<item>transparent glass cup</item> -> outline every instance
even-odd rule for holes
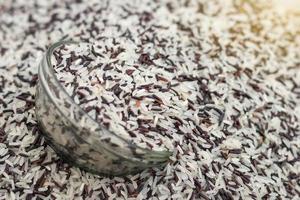
[[[36,100],[36,115],[40,128],[51,147],[66,161],[90,172],[99,174],[108,175],[120,176],[139,172],[150,167],[157,167],[162,166],[167,163],[171,153],[167,151],[154,151],[142,148],[130,142],[129,138],[124,138],[115,133],[108,130],[93,119],[78,106],[71,98],[57,79],[51,61],[51,57],[55,49],[62,45],[75,42],[62,40],[49,47],[39,66],[38,76],[39,80],[37,85]]]

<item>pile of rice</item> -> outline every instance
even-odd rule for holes
[[[298,199],[300,192],[300,14],[283,10],[271,2],[251,1],[185,1],[181,0],[109,1],[100,0],[82,1],[36,1],[8,0],[0,3],[0,195],[0,199],[30,199],[34,198],[63,199],[237,199]],[[53,56],[54,68],[59,79],[75,101],[79,104],[94,118],[109,128],[110,119],[117,119],[124,136],[147,148],[173,150],[170,162],[162,169],[150,169],[138,174],[112,178],[96,176],[64,163],[45,142],[38,128],[34,113],[35,86],[37,82],[37,67],[46,49],[66,35],[85,43],[68,45],[56,50]]]

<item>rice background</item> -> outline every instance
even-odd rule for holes
[[[300,191],[300,132],[299,128],[300,106],[300,13],[280,10],[269,1],[108,1],[35,1],[9,0],[0,2],[0,163],[0,199],[7,199],[231,199],[299,199]],[[37,127],[34,112],[34,103],[35,85],[37,81],[37,67],[47,47],[67,35],[76,35],[82,30],[91,30],[91,35],[95,34],[92,21],[107,21],[111,26],[109,30],[113,30],[114,24],[119,24],[123,28],[133,29],[135,18],[143,17],[145,12],[154,12],[157,17],[171,14],[176,24],[171,24],[162,18],[153,19],[174,27],[176,31],[180,30],[187,40],[191,31],[196,34],[202,47],[200,63],[206,68],[202,75],[210,80],[205,91],[225,94],[224,98],[215,98],[213,102],[222,104],[227,110],[223,125],[215,130],[208,129],[209,136],[178,144],[170,163],[163,169],[151,169],[138,174],[121,178],[113,178],[101,177],[84,172],[63,162],[45,142]],[[97,26],[102,34],[111,34],[106,27]],[[245,92],[254,100],[240,102]],[[244,93],[232,93],[233,89],[241,89]],[[126,15],[135,15],[127,20]],[[231,152],[232,147],[240,150]]]

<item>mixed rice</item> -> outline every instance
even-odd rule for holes
[[[0,199],[192,199],[298,199],[300,194],[300,14],[287,11],[270,1],[245,1],[241,0],[221,1],[182,0],[108,1],[103,0],[77,1],[36,1],[9,0],[0,2],[0,185]],[[34,112],[35,87],[37,82],[37,67],[47,47],[65,36],[83,43],[66,45],[53,53],[53,66],[59,80],[73,99],[92,117],[108,128],[121,134],[136,143],[150,149],[167,149],[173,152],[169,163],[162,169],[153,168],[134,175],[110,178],[94,175],[64,163],[45,142],[38,128]],[[118,121],[118,126],[110,127],[111,120]]]

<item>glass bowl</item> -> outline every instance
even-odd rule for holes
[[[157,167],[162,166],[168,162],[171,153],[167,151],[154,151],[139,147],[125,138],[121,137],[116,133],[109,131],[93,119],[78,105],[72,99],[57,79],[51,61],[51,57],[55,49],[62,45],[70,43],[74,43],[74,41],[61,40],[49,47],[39,66],[38,74],[39,80],[37,85],[36,100],[36,114],[39,126],[49,145],[66,161],[90,172],[105,175],[120,176],[139,172],[150,167]]]

